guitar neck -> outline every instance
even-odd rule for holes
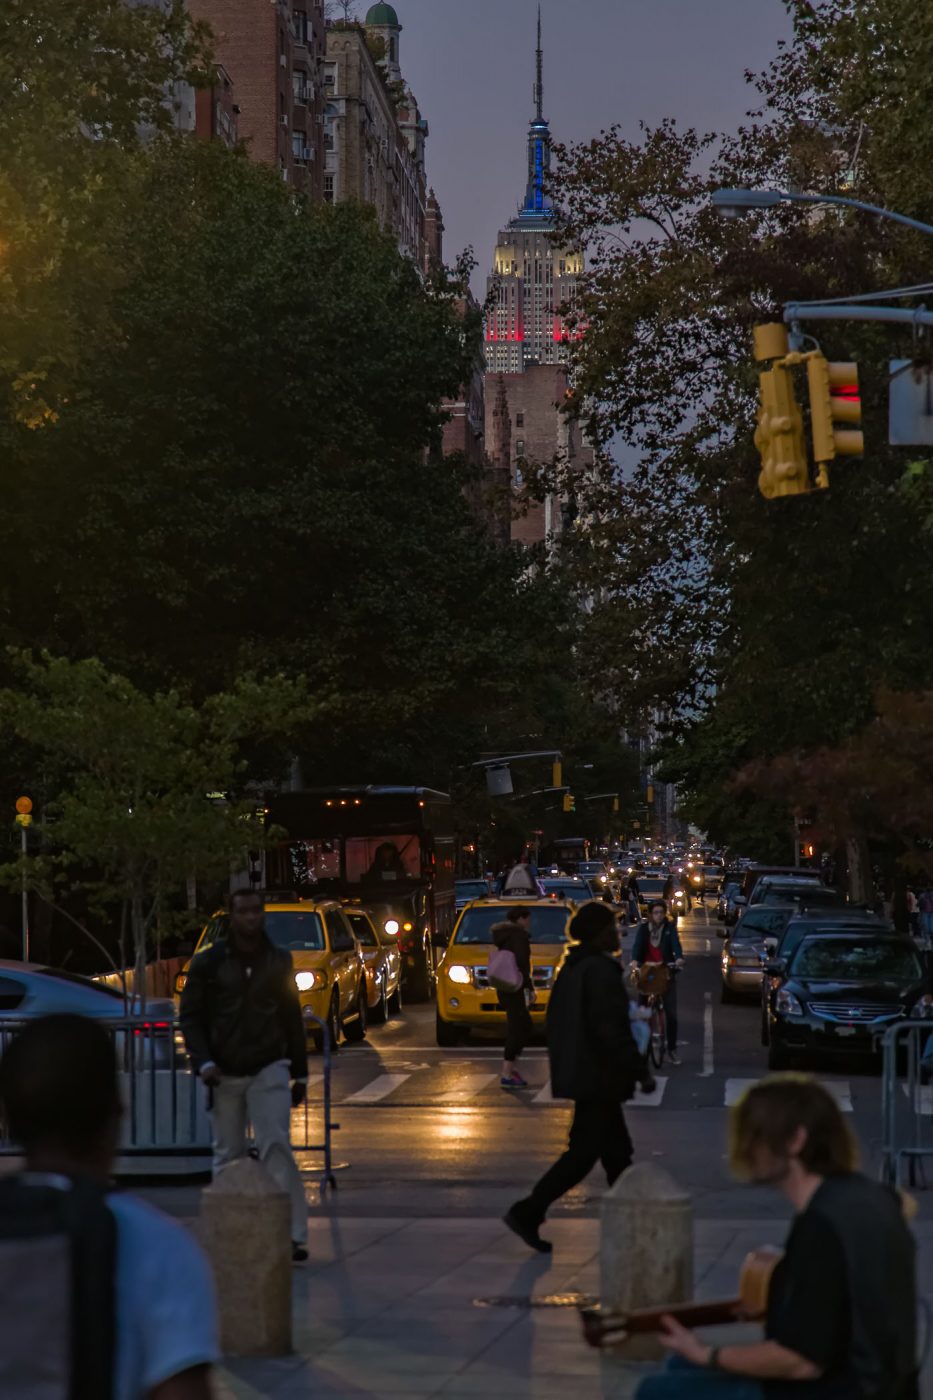
[[[726,1300],[684,1304],[654,1309],[640,1309],[626,1315],[623,1328],[629,1333],[653,1332],[660,1329],[663,1316],[672,1317],[684,1326],[690,1328],[723,1324],[734,1321],[741,1315],[741,1301],[737,1298]],[[611,1322],[608,1317],[603,1320],[608,1326]]]

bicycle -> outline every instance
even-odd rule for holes
[[[654,1069],[661,1070],[668,1048],[667,1021],[664,999],[672,979],[681,970],[678,964],[643,963],[640,967],[633,965],[632,981],[637,984],[644,1003],[652,1012],[650,1023],[649,1059]]]

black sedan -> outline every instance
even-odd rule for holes
[[[769,1069],[785,1069],[793,1062],[820,1054],[856,1054],[877,1051],[877,1038],[894,1022],[909,1015],[925,988],[924,974],[914,945],[909,939],[884,933],[836,932],[803,938],[787,963],[766,964],[766,973],[774,973],[768,997]]]

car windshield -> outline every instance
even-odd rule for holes
[[[842,901],[838,893],[832,889],[815,884],[770,886],[761,891],[757,903],[768,905],[787,903],[792,901],[799,900],[809,905],[840,905]]]
[[[455,889],[456,897],[460,899],[473,899],[488,895],[489,887],[485,880],[477,880],[473,881],[455,881]]]
[[[493,941],[491,932],[493,925],[506,921],[508,910],[501,907],[468,908],[461,918],[453,941],[458,944],[491,945]],[[561,907],[551,908],[532,906],[529,937],[532,944],[560,945],[567,941],[567,927],[569,912]]]
[[[582,880],[577,881],[569,880],[564,881],[545,879],[542,883],[545,892],[549,897],[573,900],[577,902],[587,900],[592,897],[592,890],[588,883]]]
[[[862,981],[892,980],[899,981],[920,980],[922,973],[916,953],[910,945],[889,940],[827,938],[808,940],[798,949],[791,970],[795,977],[822,980]]]
[[[744,915],[734,930],[733,938],[757,938],[782,931],[790,918],[791,909],[768,908],[759,906]]]
[[[638,878],[638,885],[640,893],[644,895],[662,895],[667,882],[665,878],[652,878]]]
[[[373,948],[379,946],[375,931],[368,918],[362,915],[348,912],[347,916],[357,940],[361,946]]]
[[[323,926],[319,914],[311,911],[284,911],[266,911],[264,921],[266,931],[272,942],[279,947],[294,951],[324,951],[325,946]]]

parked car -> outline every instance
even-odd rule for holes
[[[337,901],[304,901],[297,903],[269,903],[265,905],[264,923],[267,934],[275,944],[291,951],[299,997],[312,1040],[320,1048],[324,1040],[315,1017],[329,1025],[331,1044],[336,1044],[342,1029],[348,1040],[358,1042],[365,1038],[368,1015],[368,996],[362,952],[342,906]],[[211,918],[200,936],[194,956],[228,934],[229,918],[225,911],[220,911]],[[176,993],[180,996],[187,974],[187,965],[176,979]]]
[[[794,877],[780,876],[767,876],[759,880],[748,900],[748,908],[764,903],[785,904],[798,901],[812,908],[845,905],[845,898],[838,891],[817,880],[801,880]]]
[[[487,965],[492,945],[492,926],[505,920],[515,901],[492,899],[470,904],[459,916],[448,947],[438,968],[436,1030],[438,1046],[449,1047],[462,1043],[473,1029],[504,1028],[506,1019],[495,992],[488,984]],[[537,1028],[543,1028],[551,990],[569,944],[567,926],[574,909],[572,902],[547,899],[526,902],[531,912],[530,935],[532,958],[532,977],[538,1000],[530,1007],[532,1023]]]
[[[0,961],[0,1049],[5,1038],[4,1030],[23,1020],[51,1014],[71,1013],[94,1018],[118,1020],[129,1016],[138,1021],[131,1029],[115,1031],[115,1046],[120,1063],[126,1065],[132,1043],[137,1066],[170,1067],[173,1058],[175,1007],[171,999],[147,998],[144,1011],[140,999],[131,996],[126,1004],[122,992],[67,970],[16,961]]]
[[[455,910],[459,913],[470,901],[488,896],[491,892],[489,882],[485,879],[478,878],[474,879],[464,879],[455,881]]]
[[[717,919],[728,926],[734,924],[738,920],[739,910],[735,902],[740,893],[741,885],[738,881],[731,881],[723,885],[720,891],[717,902]]]
[[[385,1024],[390,1014],[399,1013],[402,1008],[401,975],[401,958],[397,937],[386,932],[365,910],[347,907],[345,912],[362,953],[367,992],[368,1018],[372,1024]]]
[[[876,1052],[880,1035],[895,1021],[909,1016],[925,989],[925,975],[913,941],[897,934],[849,930],[805,936],[786,963],[778,966],[782,980],[768,994],[768,1066],[774,1070],[786,1068],[797,1060],[807,1063],[821,1053],[835,1055]]]

